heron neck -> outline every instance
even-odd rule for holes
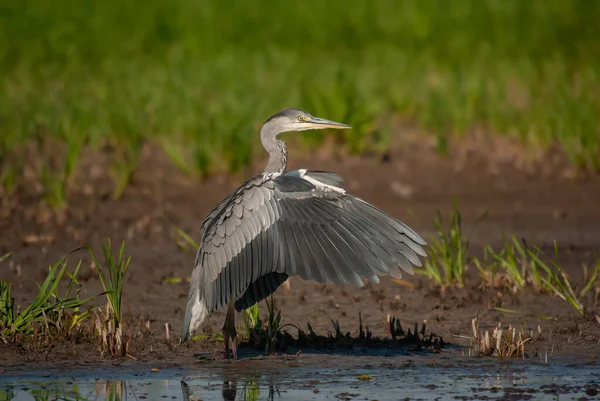
[[[284,172],[287,166],[287,144],[283,141],[279,140],[275,140],[275,145],[271,150],[267,149],[269,153],[269,160],[265,169],[265,172],[275,172],[280,174]]]
[[[278,131],[276,128],[267,123],[263,127],[261,131],[261,141],[264,148],[269,154],[269,160],[264,172],[281,173],[285,171],[287,164],[287,143],[277,139]]]

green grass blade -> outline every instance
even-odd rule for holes
[[[584,297],[586,293],[593,289],[597,278],[600,272],[600,261],[598,261],[594,270],[590,278],[587,282],[584,288],[581,291],[579,296]]]

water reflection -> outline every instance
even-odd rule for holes
[[[51,373],[47,371],[6,374],[0,374],[0,401],[69,400],[119,401],[124,400],[176,400],[193,401],[221,399],[225,401],[292,400],[300,399],[327,400],[339,398],[393,400],[408,398],[444,399],[496,398],[503,395],[511,397],[526,394],[536,398],[547,396],[550,392],[572,398],[584,397],[600,390],[600,375],[593,366],[542,366],[530,364],[522,364],[507,370],[505,365],[474,365],[470,366],[453,365],[451,369],[446,366],[412,365],[396,368],[391,367],[344,369],[328,369],[293,367],[282,367],[266,372],[264,366],[256,372],[231,371],[226,368],[219,369],[193,368],[189,370],[164,370],[156,374],[147,369],[125,371],[103,369]],[[372,380],[357,380],[361,375],[368,375]]]
[[[230,401],[234,401],[236,397],[237,393],[237,381],[235,378],[232,380],[225,380],[223,383],[222,394],[223,400]],[[258,399],[258,396],[254,396],[250,399],[254,400]],[[258,392],[258,385],[256,382],[256,392]]]
[[[51,388],[51,389],[40,386],[40,388],[29,388],[27,387],[19,389],[0,389],[0,401],[24,401],[28,400],[43,401],[57,400],[72,401],[88,400],[88,398],[81,396],[71,389],[55,388]],[[35,382],[31,384],[35,387]]]
[[[102,384],[98,383],[96,387],[96,400],[99,394],[102,394],[104,398],[103,399],[107,401],[121,401],[124,393],[126,395],[126,382],[120,381],[108,381]]]
[[[56,400],[73,401],[87,400],[104,401],[114,401],[146,399],[181,399],[185,401],[198,401],[204,399],[208,393],[212,393],[211,399],[216,399],[218,387],[210,383],[196,385],[198,394],[194,391],[186,381],[180,381],[181,394],[176,394],[175,381],[171,380],[142,382],[122,381],[106,381],[97,380],[88,382],[72,383],[59,383],[31,382],[13,386],[7,384],[3,389],[0,383],[0,401]],[[274,400],[275,393],[281,395],[274,385],[269,385],[261,390],[257,376],[238,378],[224,379],[220,388],[223,401],[258,401],[259,399]]]
[[[261,391],[258,381],[258,377],[255,376],[242,378],[240,386],[238,386],[238,378],[234,376],[230,379],[225,379],[222,384],[221,394],[223,401],[256,401],[260,399]],[[183,398],[184,401],[193,401],[198,399],[195,395],[186,381],[181,381],[181,386]],[[265,387],[266,393],[266,400],[270,401],[274,400],[275,394],[282,395],[277,388],[272,384]],[[239,389],[239,398],[238,395],[238,387]]]
[[[53,383],[37,382],[25,383],[21,385],[10,388],[0,389],[0,401],[29,401],[27,400],[42,401],[58,400],[65,401],[100,400],[105,401],[122,401],[124,392],[126,383],[121,381],[108,381],[103,383],[99,382],[95,383],[95,391],[93,383]]]
[[[260,399],[261,391],[258,380],[259,380],[257,376],[248,377],[244,377],[240,386],[240,397],[236,398],[238,387],[238,380],[235,376],[228,380],[223,380],[222,395],[224,401],[232,401],[236,400],[249,401],[256,401]],[[272,382],[263,389],[263,393],[266,393],[266,400],[270,401],[274,399],[275,394],[281,395],[279,391]]]

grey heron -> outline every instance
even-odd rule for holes
[[[348,130],[348,125],[316,117],[298,109],[288,108],[268,118],[262,127],[260,134],[262,145],[270,156],[264,172],[248,180],[217,205],[203,220],[201,240],[191,278],[182,338],[182,342],[186,341],[211,313],[229,304],[223,329],[226,356],[230,350],[237,359],[235,311],[241,311],[266,298],[291,276],[318,282],[352,283],[359,287],[363,286],[362,275],[375,284],[379,282],[379,276],[390,275],[399,279],[403,272],[414,274],[413,265],[421,266],[420,256],[427,256],[423,248],[427,244],[419,235],[405,224],[369,203],[348,193],[341,186],[342,178],[333,172],[302,169],[287,171],[287,144],[277,136],[284,132],[331,128]]]

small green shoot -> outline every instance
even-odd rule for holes
[[[580,293],[580,296],[583,297],[591,290],[595,288],[600,292],[600,281],[596,287],[596,282],[600,272],[600,260],[598,260],[595,268],[588,280],[588,274],[587,265],[584,266],[584,277],[586,281],[586,284]]]
[[[275,304],[273,296],[271,294],[270,301],[266,300],[268,311],[268,319],[266,331],[267,338],[267,342],[265,352],[267,354],[273,353],[276,343],[277,336],[281,331],[282,328],[281,323],[281,311],[277,311],[277,314],[275,314]]]
[[[7,253],[7,254],[0,256],[0,263],[7,259],[8,258],[13,254],[11,253]]]
[[[187,251],[189,248],[191,252],[195,252],[199,248],[199,244],[188,234],[184,230],[177,226],[173,224],[171,224],[173,228],[181,238],[176,241],[178,245],[182,250]]]
[[[184,279],[180,277],[165,277],[162,281],[163,283],[178,284],[183,282],[184,280],[188,282],[190,281],[189,278]]]
[[[455,201],[454,203],[454,211],[450,218],[450,223],[447,231],[445,230],[441,213],[438,211],[434,225],[438,234],[438,238],[432,239],[429,249],[429,256],[425,261],[425,267],[415,271],[430,278],[443,287],[455,285],[460,288],[464,286],[465,270],[467,260],[469,241],[463,238],[461,223],[461,215]]]

